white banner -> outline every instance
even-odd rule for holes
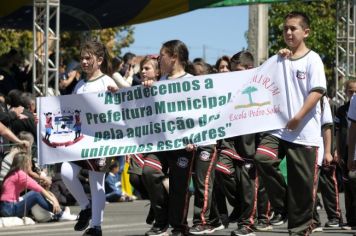
[[[284,127],[289,119],[284,81],[283,64],[275,55],[258,68],[245,71],[207,75],[169,81],[156,82],[152,87],[137,86],[125,89],[121,89],[116,93],[97,93],[37,98],[39,120],[38,131],[38,148],[40,164],[48,164],[66,161],[115,156],[136,153],[141,153],[181,149],[185,147],[187,143],[204,144],[213,143],[217,140],[250,133],[255,133]]]

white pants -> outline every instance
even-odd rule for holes
[[[106,198],[105,197],[105,173],[93,171],[89,171],[89,181],[92,200],[91,198],[92,204],[91,203],[92,214],[91,227],[97,226],[101,226],[103,219]],[[81,167],[73,163],[67,162],[63,162],[61,169],[61,173],[63,182],[79,204],[82,210],[87,208],[90,202],[86,194],[85,193],[82,185],[78,178],[78,175],[81,169]]]

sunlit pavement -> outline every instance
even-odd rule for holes
[[[145,223],[146,215],[148,211],[148,201],[134,201],[136,202],[120,203],[112,203],[106,205],[103,227],[103,235],[108,236],[134,236],[143,235],[151,227]],[[0,236],[4,235],[5,236],[17,235],[26,236],[37,236],[41,235],[52,236],[59,236],[63,235],[74,236],[81,236],[83,232],[77,232],[73,230],[74,222],[57,222],[55,223],[46,223],[24,226],[4,228],[0,228]],[[282,226],[274,227],[274,230],[269,232],[256,232],[256,236],[279,236],[288,235],[287,227],[286,223]],[[324,228],[324,232],[319,233],[315,233],[312,235],[325,235],[350,236],[354,231],[350,231],[342,230],[339,228],[328,229]],[[228,229],[227,229],[216,232],[212,235],[230,235],[231,230],[236,228],[236,224],[230,225]],[[321,216],[322,224],[324,225],[326,221],[326,214],[324,208],[318,212]],[[343,215],[345,214],[344,205],[344,198],[342,193],[340,199]],[[190,216],[189,222],[191,222],[192,212],[192,202],[191,200],[189,218]],[[80,209],[77,207],[71,207],[72,211],[77,213]]]

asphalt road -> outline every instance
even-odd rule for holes
[[[108,236],[142,236],[151,227],[145,224],[145,220],[149,207],[147,206],[148,202],[146,201],[136,201],[129,203],[113,203],[106,205],[103,228],[103,235]],[[73,236],[81,236],[83,232],[77,232],[73,230],[74,222],[57,222],[55,223],[44,223],[32,225],[3,228],[0,229],[0,236],[9,236],[13,235],[30,236],[60,236],[64,235]],[[288,235],[287,226],[286,224],[278,227],[274,227],[273,231],[267,232],[256,232],[256,236],[279,236]],[[330,229],[324,229],[324,232],[320,233],[315,233],[312,235],[327,235],[348,236],[352,235],[355,231],[351,231],[341,230],[340,228]],[[237,226],[230,224],[229,228],[214,233],[213,235],[230,235],[230,232]],[[326,214],[324,209],[319,211],[323,225],[326,221]],[[344,215],[344,203],[343,196],[340,197],[341,205]],[[79,211],[78,207],[71,207],[73,212],[77,212]],[[192,211],[192,200],[190,206],[190,211]],[[190,212],[189,216],[192,217],[192,213]],[[188,222],[192,222],[190,218]]]

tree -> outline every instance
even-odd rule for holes
[[[61,34],[61,55],[64,59],[77,58],[79,57],[79,53],[80,47],[81,42],[87,38],[97,38],[106,45],[111,55],[111,56],[115,56],[120,55],[121,49],[127,47],[134,42],[134,28],[130,26],[120,26],[122,27],[117,27],[91,31],[89,32],[65,32]]]
[[[107,47],[112,56],[121,54],[121,48],[127,47],[134,42],[134,28],[130,26],[123,26],[93,31],[89,33],[79,32],[70,31],[72,32],[62,32],[60,36],[61,36],[60,43],[61,50],[60,55],[63,59],[78,58],[79,56],[80,45],[82,41],[85,37],[83,36],[90,34],[90,37],[96,37],[106,44]],[[10,51],[11,48],[15,48],[23,55],[29,55],[33,51],[32,46],[33,35],[31,31],[27,31],[7,29],[0,29],[0,56]]]
[[[256,92],[254,91],[258,91],[256,87],[250,86],[248,87],[242,91],[242,94],[246,94],[248,95],[250,104],[253,104],[251,93]]]
[[[280,49],[286,47],[283,39],[282,30],[285,15],[293,10],[304,12],[307,14],[311,21],[311,32],[306,42],[307,46],[317,52],[321,57],[325,67],[325,71],[328,82],[332,82],[334,77],[336,37],[336,0],[308,1],[303,2],[299,0],[292,0],[287,3],[278,3],[272,4],[269,10],[269,54],[274,55]]]
[[[13,48],[17,49],[22,55],[28,55],[32,50],[32,32],[30,31],[24,31],[9,29],[1,29],[0,32],[0,55],[7,53]]]

